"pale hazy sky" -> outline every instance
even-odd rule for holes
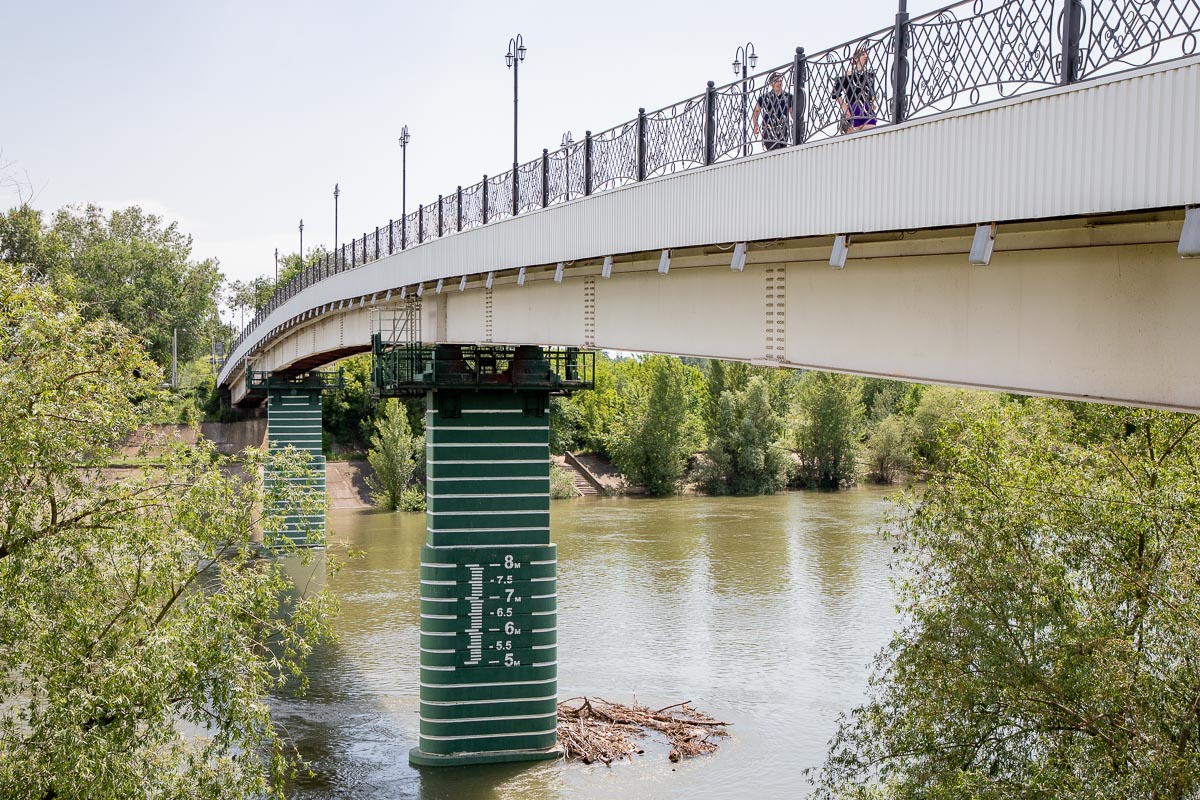
[[[408,208],[505,170],[512,164],[512,75],[503,62],[509,38],[521,32],[529,52],[520,72],[521,162],[558,146],[563,131],[598,131],[702,91],[707,80],[728,83],[736,46],[753,41],[761,69],[790,61],[796,45],[815,51],[892,24],[896,1],[759,3],[610,0],[606,2],[232,2],[228,0],[115,2],[0,1],[4,85],[0,127],[0,152],[10,174],[32,182],[36,206],[48,212],[70,203],[96,202],[108,209],[135,204],[175,221],[195,238],[194,257],[218,257],[224,274],[236,280],[273,272],[273,249],[297,250],[299,219],[303,217],[305,246],[333,243],[333,183],[341,183],[339,234],[343,242],[400,214],[401,151],[396,140],[403,124],[409,125]],[[19,201],[10,191],[0,202],[8,208]],[[910,6],[914,15],[942,4]]]

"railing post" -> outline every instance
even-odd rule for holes
[[[637,181],[644,181],[646,177],[646,166],[648,145],[647,136],[647,121],[645,109],[639,107],[637,122]]]
[[[512,176],[512,214],[514,217],[517,215],[519,206],[519,165],[514,161]]]
[[[424,231],[423,206],[418,206],[418,245],[424,241]]]
[[[407,216],[401,216],[401,251],[405,250],[407,246]]]
[[[379,227],[377,226],[375,230],[375,259],[378,260],[380,256],[379,245]]]
[[[589,130],[585,132],[584,153],[585,157],[584,162],[584,192],[585,196],[589,196],[592,191],[592,132]]]
[[[1060,84],[1066,85],[1078,80],[1080,55],[1079,45],[1083,26],[1083,14],[1080,0],[1065,0],[1062,18],[1061,40],[1062,46],[1060,78]]]
[[[392,255],[394,251],[394,220],[389,220],[388,229],[389,235],[388,254]]]
[[[902,123],[906,117],[909,65],[908,59],[909,47],[908,37],[909,29],[909,15],[906,8],[907,0],[900,0],[898,12],[896,16],[894,31],[895,53],[893,67],[892,106],[892,123]]]
[[[456,191],[457,200],[456,205],[456,231],[461,233],[462,227],[462,188],[460,184]]]
[[[715,85],[713,81],[708,81],[704,98],[704,165],[711,165],[715,160],[716,135],[715,112]]]
[[[482,223],[486,225],[489,217],[488,212],[488,179],[486,173],[483,177],[482,186]]]
[[[801,144],[805,141],[806,135],[805,125],[807,97],[807,62],[804,47],[797,47],[794,58],[793,69],[794,87],[793,110],[794,119],[793,130],[793,145]]]
[[[341,258],[336,261],[335,266],[335,274],[339,273],[344,268],[345,260],[345,245],[341,245]]]
[[[353,239],[351,243],[351,267],[354,268],[358,266],[357,257],[357,239]]]
[[[543,149],[542,164],[542,208],[548,207],[549,177],[549,170],[548,149]]]
[[[443,195],[439,194],[438,203],[438,234],[439,238],[444,235],[443,218]]]

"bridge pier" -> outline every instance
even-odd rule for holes
[[[381,319],[372,338],[374,379],[381,397],[423,395],[426,399],[427,485],[427,533],[420,564],[420,717],[418,746],[410,751],[410,763],[424,767],[557,759],[557,554],[550,540],[550,483],[549,434],[550,394],[594,388],[596,354],[575,349],[545,350],[538,346],[422,345],[402,335],[412,327]]]
[[[279,530],[271,530],[264,533],[284,536],[299,544],[321,546],[325,544],[326,527],[323,502],[326,488],[326,464],[322,449],[322,391],[321,387],[291,386],[283,387],[271,386],[267,391],[268,424],[267,429],[268,455],[275,455],[290,446],[309,455],[308,470],[304,492],[318,495],[322,502],[318,503],[319,510],[281,506],[284,500],[276,500],[277,507],[273,510],[282,520]],[[269,462],[264,471],[264,484],[268,489],[277,480],[296,480],[279,476]]]
[[[557,666],[556,548],[549,534],[549,391],[505,388],[500,391],[440,388],[427,394],[427,539],[420,556],[420,738],[409,759],[414,765],[454,765],[556,758]]]
[[[294,507],[296,497],[274,499],[275,506],[272,510],[280,522],[277,530],[264,531],[268,539],[281,535],[298,544],[324,547],[326,530],[325,515],[326,466],[322,448],[322,395],[324,391],[343,388],[345,376],[340,368],[336,371],[296,370],[260,371],[247,368],[245,374],[247,396],[266,399],[268,412],[267,441],[268,455],[275,455],[290,447],[308,454],[308,477],[282,476],[269,460],[264,470],[264,485],[269,490],[278,480],[303,481],[301,508]]]

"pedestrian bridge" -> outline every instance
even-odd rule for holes
[[[1016,8],[1024,25],[1052,25],[1053,13],[1010,1],[988,11],[977,3],[955,17],[953,8],[865,38],[880,79],[879,115],[901,121],[850,135],[837,135],[835,105],[824,87],[847,69],[855,42],[813,57],[798,52],[786,83],[797,97],[787,148],[761,153],[738,111],[752,104],[763,76],[704,93],[491,179],[447,195],[342,247],[284,288],[243,333],[218,378],[234,403],[259,402],[246,391],[245,370],[310,369],[369,348],[374,312],[418,304],[423,341],[447,343],[545,344],[740,360],[786,368],[806,368],[1200,412],[1200,314],[1200,262],[1180,258],[1197,248],[1200,194],[1200,57],[1193,55],[1200,4],[1186,5],[1170,31],[1159,24],[1149,62],[1179,45],[1168,61],[1128,69],[1135,40],[1103,63],[1099,16],[1112,2],[1085,3],[1073,83],[1057,78],[1050,49],[1036,63],[966,65],[942,53],[941,76],[929,77],[934,32],[976,30],[983,19],[1001,32]],[[1116,2],[1118,22],[1145,4]]]
[[[549,394],[589,385],[586,348],[649,351],[1199,411],[1200,264],[1180,257],[1200,255],[1200,59],[1195,54],[1200,0],[974,0],[911,20],[902,8],[893,27],[778,68],[795,98],[786,125],[787,147],[762,154],[747,119],[765,74],[717,88],[634,120],[447,195],[308,264],[244,330],[219,378],[233,401],[248,404],[267,396],[270,449],[292,445],[313,455],[312,492],[323,489],[320,393],[338,374],[307,371],[369,347],[388,320],[405,322],[386,331],[389,343],[451,346],[379,348],[374,376],[381,393],[426,393],[426,540],[420,566],[420,737],[409,761],[421,766],[556,758],[557,650],[557,551],[550,539]],[[839,96],[852,77],[886,125],[841,136]],[[284,508],[284,535],[321,542],[325,517]],[[549,355],[535,344],[567,346]]]

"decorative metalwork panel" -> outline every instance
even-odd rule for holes
[[[393,220],[391,224],[392,248],[392,252],[399,252],[401,249],[401,238],[403,226],[403,220]]]
[[[638,178],[638,124],[636,119],[592,136],[592,192],[599,192],[636,182]]]
[[[519,166],[518,171],[519,209],[521,213],[542,207],[542,196],[543,184],[542,180],[543,160],[539,158]]]
[[[376,233],[372,231],[364,236],[364,254],[363,263],[368,263],[376,259],[377,249],[377,240]],[[386,241],[381,251],[386,255]]]
[[[1082,27],[1080,78],[1116,72],[1121,70],[1193,55],[1197,52],[1200,32],[1200,0],[1086,0],[1081,4],[1084,17]]]
[[[852,101],[847,101],[847,83],[852,80],[866,87],[868,114],[873,114],[879,125],[889,121],[891,97],[891,73],[895,53],[894,28],[888,28],[807,57],[806,141],[828,138],[842,133]],[[855,55],[861,47],[867,54],[866,64],[860,71],[854,68]]]
[[[489,223],[501,219],[512,217],[512,177],[513,173],[511,169],[500,175],[489,177],[488,182],[488,201],[487,206]]]
[[[483,184],[480,182],[462,189],[462,229],[466,230],[483,224],[483,208],[482,204],[483,190]]]
[[[561,203],[577,197],[582,197],[584,189],[585,151],[585,142],[579,141],[566,148],[561,148],[549,154],[549,173],[548,177],[549,191],[549,204]]]
[[[442,201],[443,207],[444,231],[449,234],[457,231],[457,222],[458,200],[457,192],[452,192],[443,197]]]
[[[682,171],[704,165],[704,94],[646,114],[647,137],[646,178]]]
[[[1054,0],[1003,0],[989,9],[983,0],[970,0],[911,21],[909,29],[909,74],[907,106],[904,119],[946,111],[961,105],[973,105],[1059,83],[1056,55],[1059,51],[1054,32]]]
[[[436,200],[426,205],[422,206],[423,216],[423,236],[421,241],[425,242],[438,238],[438,203]]]
[[[418,213],[414,211],[408,214],[404,220],[405,242],[405,247],[412,247],[420,243]]]

